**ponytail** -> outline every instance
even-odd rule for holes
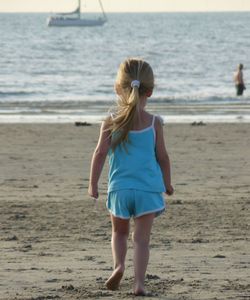
[[[120,66],[118,73],[117,80],[117,90],[119,90],[118,97],[118,101],[115,113],[113,115],[108,121],[108,128],[111,132],[112,137],[111,146],[113,152],[117,146],[121,144],[126,148],[126,143],[129,142],[128,137],[128,133],[133,127],[139,106],[140,102],[140,96],[145,95],[147,90],[152,90],[154,85],[154,81],[153,74],[152,70],[149,64],[141,60],[133,59],[129,59]]]

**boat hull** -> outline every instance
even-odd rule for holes
[[[49,19],[48,17],[47,23],[49,27],[77,27],[82,26],[84,27],[101,26],[106,22],[106,20],[102,18],[96,19],[92,19],[66,18],[54,17],[50,17]]]

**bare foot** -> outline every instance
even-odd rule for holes
[[[150,292],[146,292],[145,290],[138,290],[134,292],[134,295],[137,296],[152,297],[156,296],[154,294]]]
[[[146,296],[146,292],[142,290],[139,291],[139,290],[133,293],[135,294],[133,295],[138,296]]]
[[[137,296],[146,296],[147,294],[143,286],[139,286],[135,287],[134,291],[134,295]]]
[[[109,290],[113,290],[113,291],[118,289],[119,287],[119,285],[123,275],[123,271],[119,269],[115,269],[111,276],[109,278],[105,283],[105,285]]]

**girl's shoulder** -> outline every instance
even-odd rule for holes
[[[152,122],[156,127],[158,126],[162,126],[164,125],[164,121],[162,117],[159,115],[151,114]]]
[[[157,114],[152,114],[146,111],[145,112],[146,116],[153,121],[161,123],[163,126],[164,124],[164,120],[162,116]]]
[[[105,131],[110,133],[112,126],[112,119],[111,115],[109,115],[105,116],[102,120],[101,125],[101,131]]]
[[[160,115],[155,115],[155,120],[163,126],[164,124],[164,120],[162,116]]]
[[[164,122],[163,118],[159,115],[152,114],[148,112],[145,111],[144,114],[145,112],[143,119],[144,126],[142,127],[145,128],[152,127],[154,130],[156,134],[160,131],[161,131],[164,124]]]
[[[157,137],[162,134],[163,130],[164,122],[163,118],[159,115],[154,115],[154,129],[156,134],[156,138]]]

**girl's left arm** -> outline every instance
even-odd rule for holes
[[[110,133],[111,132],[107,130],[106,122],[103,122],[101,126],[99,140],[95,150],[93,154],[92,159],[90,171],[88,194],[92,197],[97,199],[99,195],[98,190],[98,182],[107,156],[111,141]]]
[[[171,172],[170,161],[165,145],[163,130],[161,122],[157,117],[156,120],[155,124],[156,134],[156,157],[161,169],[165,186],[167,195],[172,195],[174,192],[174,190],[171,183]]]

